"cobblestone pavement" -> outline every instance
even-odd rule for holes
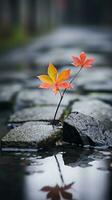
[[[52,127],[51,122],[53,118],[57,104],[59,100],[59,95],[55,96],[52,92],[41,89],[38,88],[39,82],[36,77],[39,74],[44,73],[48,70],[46,67],[50,61],[55,64],[60,70],[71,64],[71,56],[75,54],[78,55],[81,51],[85,51],[88,55],[93,55],[95,58],[95,63],[93,68],[86,70],[86,69],[81,72],[74,84],[74,88],[67,92],[60,108],[57,119],[62,121],[73,109],[81,110],[75,107],[75,102],[79,101],[79,103],[85,101],[81,105],[86,107],[85,102],[91,102],[91,100],[98,100],[106,105],[110,106],[110,109],[105,110],[105,116],[110,111],[110,115],[111,117],[112,95],[112,63],[111,52],[112,54],[111,36],[112,30],[106,30],[108,29],[94,27],[88,28],[71,28],[65,27],[55,31],[48,35],[39,39],[26,47],[15,50],[6,55],[2,56],[0,59],[1,70],[0,75],[0,129],[1,147],[33,147],[44,146],[50,144],[54,144],[62,135],[62,127]],[[74,75],[78,70],[70,66]],[[110,118],[110,122],[107,117],[108,123],[112,124],[111,123],[112,118]],[[109,130],[112,130],[111,126]]]

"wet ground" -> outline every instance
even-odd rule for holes
[[[24,200],[39,200],[50,199],[55,200],[64,199],[95,200],[111,200],[112,190],[112,151],[102,151],[89,149],[77,148],[66,148],[59,151],[53,150],[41,152],[23,153],[18,152],[14,153],[2,152],[0,156],[0,193],[1,199],[5,200],[9,199]]]
[[[53,96],[49,91],[44,91],[37,90],[37,81],[36,76],[41,73],[46,71],[45,68],[49,62],[53,62],[59,69],[60,65],[65,66],[71,63],[71,55],[75,54],[78,55],[82,50],[87,52],[88,56],[93,55],[95,58],[95,63],[94,68],[89,71],[83,71],[79,77],[73,90],[67,93],[62,105],[59,116],[73,109],[72,107],[76,101],[82,99],[91,101],[91,99],[97,99],[112,107],[112,46],[111,44],[112,30],[99,27],[73,28],[65,27],[55,31],[47,36],[35,41],[23,48],[20,48],[0,57],[0,65],[1,69],[0,76],[0,139],[7,133],[11,135],[6,140],[6,146],[2,150],[0,154],[0,200],[43,200],[47,199],[58,200],[64,199],[91,200],[112,200],[112,148],[106,149],[79,148],[75,146],[64,147],[38,151],[38,149],[30,149],[26,152],[22,151],[23,149],[22,139],[27,143],[29,140],[29,136],[31,132],[32,144],[35,140],[35,135],[38,130],[41,136],[44,127],[45,132],[42,136],[49,133],[47,131],[49,125],[45,122],[52,119],[59,98],[52,100]],[[15,140],[16,137],[21,150],[15,149],[8,149],[7,146],[9,141],[9,147]],[[18,139],[18,134],[21,136],[19,142]]]

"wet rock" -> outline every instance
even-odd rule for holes
[[[32,90],[34,89],[25,89],[21,91],[18,95],[16,101],[15,109],[17,110],[23,108],[25,108],[38,105],[57,105],[60,99],[60,96],[58,95],[57,94],[55,98],[54,94],[50,91],[46,91],[41,89]],[[64,98],[61,105],[65,105],[67,106],[71,100],[77,99],[78,98],[76,95],[76,97],[72,94],[65,94],[66,98]]]
[[[63,135],[64,141],[84,145],[101,145],[112,146],[112,107],[104,103],[97,100],[86,100],[88,101],[84,101],[76,102],[73,106],[72,111],[75,111],[72,113],[65,119],[64,124]]]
[[[107,104],[100,101],[98,100],[86,99],[83,101],[75,102],[74,105],[73,103],[72,112],[77,111],[84,114],[92,117],[97,120],[98,120],[103,123],[104,126],[106,130],[111,129],[112,129],[112,108],[109,104],[108,106]]]
[[[15,94],[19,91],[20,91],[21,87],[21,85],[19,84],[8,84],[10,85],[6,84],[1,84],[0,87],[0,104],[8,104],[12,103],[13,98]]]
[[[31,148],[44,147],[48,145],[54,145],[57,139],[59,133],[59,129],[58,129],[55,127],[54,129],[52,125],[45,124],[47,123],[35,122],[27,122],[22,125],[13,129],[10,130],[6,136],[2,138],[1,142],[1,146],[2,148],[4,147],[8,148],[6,147],[26,148]]]
[[[68,116],[64,122],[63,131],[63,140],[67,142],[74,143],[80,145],[92,145],[90,146],[99,145],[112,146],[112,129],[107,131],[102,123],[94,118],[90,116],[88,116],[79,112],[73,112]]]
[[[43,121],[53,120],[53,118],[56,108],[55,106],[41,106],[43,107],[39,106],[39,107],[37,106],[35,107],[23,109],[20,111],[18,111],[11,115],[9,121],[11,123],[21,122],[36,121],[41,121],[45,120]],[[64,111],[65,107],[60,107],[59,111],[57,115],[57,120],[60,119]]]

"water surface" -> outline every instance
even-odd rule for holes
[[[64,199],[95,200],[111,200],[112,191],[111,193],[112,185],[112,151],[101,151],[89,149],[75,148],[68,148],[65,150],[61,149],[60,151],[53,150],[49,152],[48,151],[44,152],[43,151],[37,152],[27,152],[23,153],[19,152],[12,153],[2,152],[0,156],[0,199],[3,200],[40,200],[49,199],[56,200],[60,199]]]

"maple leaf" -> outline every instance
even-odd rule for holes
[[[87,68],[91,67],[94,61],[94,58],[90,57],[92,58],[87,58],[86,53],[85,52],[81,52],[79,56],[80,57],[74,56],[72,56],[73,63],[72,64],[77,67],[80,66],[86,68]]]
[[[48,71],[48,75],[41,75],[37,77],[42,81],[42,84],[38,87],[46,89],[51,89],[56,95],[58,91],[59,92],[60,89],[67,89],[72,87],[70,83],[65,80],[68,80],[70,76],[70,69],[66,69],[62,71],[58,74],[57,70],[53,64],[49,64]]]

